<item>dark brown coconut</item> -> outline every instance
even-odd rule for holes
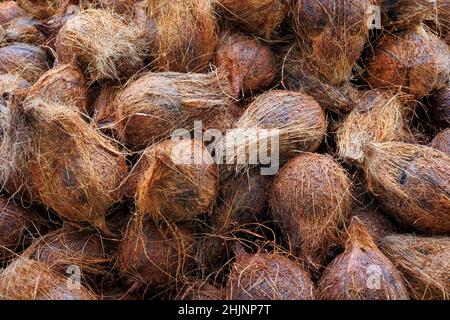
[[[230,103],[231,92],[228,80],[224,74],[213,72],[208,74],[180,73],[168,72],[164,73],[148,73],[131,82],[116,97],[115,102],[117,110],[116,117],[116,126],[119,137],[130,146],[137,148],[143,148],[159,140],[169,137],[173,130],[180,128],[192,129],[195,121],[203,121],[202,125],[205,130],[211,128],[218,129],[224,131],[232,126],[232,120],[228,110]]]
[[[5,42],[12,43],[17,42],[26,43],[39,46],[44,44],[47,38],[39,31],[38,27],[39,23],[37,20],[26,17],[20,17],[8,23],[5,27],[3,38],[0,34],[0,42]]]
[[[431,234],[450,233],[450,186],[448,176],[450,169],[450,157],[444,153],[429,147],[390,141],[389,143],[371,144],[366,148],[364,163],[369,189],[378,199],[381,204],[402,224],[420,231]]]
[[[313,271],[317,271],[323,262],[330,246],[340,243],[340,230],[350,213],[351,196],[350,192],[351,184],[344,170],[331,156],[311,153],[304,153],[292,159],[284,166],[275,179],[270,197],[270,204],[274,218],[283,231],[284,240],[291,252],[303,259],[307,267]]]
[[[298,263],[291,260],[286,256],[282,254],[261,252],[256,254],[247,254],[243,249],[238,247],[236,251],[236,260],[233,265],[226,287],[226,298],[233,300],[313,300],[315,296],[314,289],[314,285],[309,276]]]
[[[15,19],[20,17],[24,17],[27,13],[18,5],[16,1],[5,1],[1,3],[0,4],[0,26],[2,26]]]
[[[450,297],[450,266],[448,262],[450,258],[450,238],[446,237],[418,237],[411,235],[394,235],[384,238],[381,245],[381,249],[386,256],[390,259],[395,266],[403,275],[411,296],[413,299],[422,300],[443,300],[448,300]]]
[[[228,21],[232,21],[234,25],[235,25],[244,32],[254,34],[269,39],[276,29],[277,29],[284,19],[288,11],[288,7],[286,1],[280,0],[218,0],[218,7],[223,13]]]
[[[115,79],[128,78],[143,67],[144,49],[145,42],[140,36],[138,28],[131,23],[127,22],[120,16],[110,11],[97,9],[88,9],[68,18],[64,25],[59,32],[55,44],[59,63],[70,63],[75,59],[83,69],[87,70],[90,80],[94,81],[104,79]]]
[[[437,91],[434,95],[432,99],[432,105],[430,109],[431,118],[433,122],[433,124],[437,124],[441,126],[446,127],[450,126],[450,88],[448,86],[444,88]]]
[[[448,129],[444,130],[435,136],[435,137],[429,145],[431,147],[438,150],[443,152],[450,156],[450,128],[446,128]]]
[[[417,27],[417,28],[394,35],[392,34],[385,34],[376,49],[373,57],[370,57],[367,66],[368,74],[366,79],[370,86],[377,88],[388,88],[394,90],[401,90],[412,95],[417,99],[427,96],[434,89],[439,89],[445,87],[449,78],[449,74],[450,54],[447,45],[432,33],[426,31],[422,26]]]
[[[93,119],[98,128],[103,129],[111,129],[111,130],[115,128],[116,110],[116,105],[114,101],[115,96],[119,89],[115,85],[111,83],[107,83],[101,87],[100,92],[97,97],[94,103],[93,110]]]
[[[209,301],[218,300],[225,300],[225,290],[212,285],[207,282],[200,279],[194,279],[196,280],[187,281],[176,297],[177,300],[205,300]]]
[[[235,33],[229,31],[222,36],[218,44],[215,60],[216,65],[226,71],[232,87],[232,92],[235,97],[249,93],[269,88],[272,84],[277,74],[277,66],[275,56],[269,47],[262,44],[256,39],[240,33]]]
[[[345,246],[345,251],[337,257],[328,265],[318,283],[317,291],[320,298],[326,300],[409,300],[407,289],[402,277],[389,260],[381,252],[377,247],[361,222],[358,218],[353,218],[348,232],[349,238]]]
[[[73,287],[68,286],[68,278],[60,275],[52,270],[47,264],[28,259],[23,257],[19,257],[0,273],[0,299],[3,300],[95,300],[96,296],[88,289],[82,285],[78,286],[73,282]]]
[[[380,210],[376,209],[368,208],[359,208],[351,212],[353,216],[357,217],[375,243],[379,243],[384,237],[397,233],[397,227],[390,217]]]

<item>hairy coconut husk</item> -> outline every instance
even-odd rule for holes
[[[450,53],[447,45],[435,35],[427,31],[421,26],[414,29],[396,34],[385,34],[375,50],[374,56],[369,58],[367,65],[368,74],[366,79],[370,86],[377,88],[385,88],[395,90],[401,90],[409,94],[413,95],[416,99],[420,99],[430,94],[433,89],[439,89],[447,86],[449,75]]]
[[[408,136],[408,131],[406,121],[406,108],[400,95],[396,95],[389,92],[369,91],[361,94],[360,98],[355,103],[355,108],[346,118],[341,125],[337,132],[338,153],[340,158],[350,164],[361,166],[364,160],[364,149],[368,143],[375,142],[401,141]]]
[[[362,224],[374,242],[378,244],[384,237],[397,233],[398,230],[396,224],[392,221],[390,217],[383,212],[377,209],[373,209],[369,207],[367,208],[358,208],[351,212],[353,216],[358,218],[360,223]]]
[[[96,300],[95,294],[85,287],[80,284],[71,283],[73,287],[69,286],[69,279],[53,271],[47,264],[22,257],[19,257],[0,273],[0,299],[3,300]]]
[[[107,129],[111,130],[115,128],[116,110],[117,105],[114,103],[114,99],[118,91],[118,87],[111,83],[107,83],[102,86],[93,106],[93,119],[95,123],[99,129]]]
[[[16,0],[20,7],[24,9],[27,13],[40,20],[46,19],[56,14],[59,10],[63,10],[70,4],[76,4],[79,0]]]
[[[46,37],[39,31],[38,27],[39,23],[37,20],[27,17],[20,17],[6,24],[3,37],[0,36],[0,42],[12,43],[17,42],[25,43],[40,46],[38,45],[43,45],[46,41]]]
[[[12,74],[0,74],[0,107],[3,111],[0,114],[0,119],[5,119],[6,114],[7,110],[7,106],[11,98],[11,96],[15,94],[15,92],[25,90],[30,87],[30,83],[27,81],[19,77]],[[2,123],[6,120],[0,120],[0,127],[3,128]],[[3,130],[0,129],[0,132]]]
[[[313,272],[318,270],[326,257],[330,246],[340,243],[340,229],[350,215],[351,193],[351,183],[344,170],[331,156],[311,153],[304,153],[290,160],[276,176],[270,196],[270,204],[274,218],[283,231],[284,240],[291,252],[304,260],[305,266]]]
[[[181,73],[167,72],[165,73],[148,73],[131,82],[117,95],[115,100],[116,108],[116,126],[119,137],[128,145],[135,148],[141,148],[145,147],[170,136],[173,130],[180,128],[192,129],[195,121],[203,121],[202,125],[205,130],[212,128],[224,131],[232,126],[233,121],[228,110],[230,103],[231,91],[228,80],[222,72],[214,72],[207,74]]]
[[[436,12],[437,12],[436,16],[430,19],[431,20],[431,24],[434,28],[439,34],[442,39],[450,46],[450,2],[447,0],[437,0],[437,8]]]
[[[75,5],[70,5],[64,10],[60,10],[54,15],[48,19],[40,26],[40,30],[46,35],[47,39],[47,45],[53,49],[55,49],[55,44],[56,38],[60,30],[64,25],[69,18],[79,14],[81,10],[79,6]]]
[[[16,43],[0,48],[0,73],[10,73],[22,78],[28,82],[33,83],[49,69],[49,64],[46,52],[42,49],[36,46],[20,43]]]
[[[275,56],[269,47],[262,44],[255,38],[239,33],[229,31],[222,35],[216,51],[215,62],[217,66],[225,70],[228,74],[232,89],[232,93],[236,97],[257,91],[269,88],[274,81],[277,74],[277,65]]]
[[[386,256],[390,259],[395,266],[402,274],[405,279],[411,298],[419,300],[437,300],[450,300],[450,266],[448,262],[450,258],[450,237],[420,237],[412,235],[392,235],[383,239],[381,245],[381,249]]]
[[[269,39],[282,22],[287,14],[288,10],[287,2],[283,0],[218,0],[218,8],[220,8],[228,21],[232,21],[235,26],[236,26],[244,32],[254,34]]]
[[[66,106],[73,107],[82,113],[88,114],[88,92],[86,80],[82,72],[76,67],[72,65],[60,65],[46,72],[31,88],[28,93],[29,96],[35,98],[41,97],[40,98],[51,101],[57,104],[62,104]]]
[[[429,147],[397,142],[389,142],[387,143],[373,143],[366,147],[364,163],[369,189],[378,199],[381,204],[401,223],[422,232],[433,234],[446,233],[450,232],[450,186],[448,176],[450,169],[450,157],[444,153]]]
[[[1,3],[0,4],[0,26],[2,26],[13,20],[17,18],[26,16],[26,12],[18,5],[16,1],[5,1]]]
[[[190,280],[183,284],[183,287],[174,299],[179,300],[201,300],[206,301],[221,300],[225,300],[225,290],[212,285],[205,281],[200,279],[193,279],[195,280]]]
[[[80,0],[80,4],[83,5],[89,6],[96,5],[94,6],[101,9],[112,10],[119,14],[130,14],[130,16],[133,12],[133,8],[136,1],[134,0]]]
[[[448,86],[444,88],[437,91],[434,95],[432,99],[433,104],[430,111],[433,124],[437,124],[443,127],[450,127],[450,87]]]
[[[446,128],[448,129],[442,131],[435,136],[435,137],[429,145],[431,147],[438,150],[443,152],[450,156],[450,128]]]
[[[389,260],[377,247],[362,223],[358,218],[353,218],[348,232],[349,238],[345,246],[345,251],[339,255],[328,265],[318,283],[317,291],[320,298],[326,300],[409,300],[407,289],[402,277]]]
[[[167,140],[148,148],[145,152],[142,164],[138,164],[136,174],[137,184],[135,196],[136,207],[139,214],[147,214],[155,221],[176,221],[189,220],[210,210],[217,196],[219,182],[218,169],[209,153],[202,143],[194,140],[184,139],[177,141]]]
[[[119,79],[129,77],[142,68],[145,52],[144,47],[146,42],[140,36],[139,30],[135,25],[116,14],[108,10],[94,9],[87,9],[74,16],[69,17],[59,32],[55,44],[59,62],[62,63],[70,63],[75,59],[82,68],[86,70],[89,76],[90,80],[94,81],[104,79]]]
[[[291,260],[285,255],[277,253],[270,253],[260,252],[256,254],[247,254],[242,247],[238,246],[236,252],[236,260],[233,265],[226,287],[226,298],[233,300],[313,300],[315,295],[314,285],[309,276],[298,263]]]
[[[16,101],[11,107],[0,155],[2,166],[2,181],[12,180],[16,182],[16,186],[29,190],[34,195],[45,205],[57,212],[63,219],[75,223],[90,222],[106,233],[105,215],[110,206],[119,200],[121,182],[127,173],[125,160],[121,152],[82,119],[78,112],[69,107],[40,99],[30,99],[23,101]]]

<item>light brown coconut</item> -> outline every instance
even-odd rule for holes
[[[143,67],[145,41],[140,36],[138,28],[132,23],[127,21],[120,16],[108,10],[94,9],[87,9],[74,16],[69,17],[59,32],[55,44],[57,54],[59,63],[69,63],[75,60],[83,69],[87,71],[90,80],[95,81],[103,79],[117,79],[128,78]]]
[[[0,42],[12,43],[17,42],[25,43],[39,46],[44,44],[46,42],[46,38],[42,32],[38,29],[39,22],[34,19],[26,17],[20,17],[5,25],[4,30],[5,28],[3,38],[0,34]]]
[[[0,73],[10,73],[22,78],[28,82],[33,83],[49,69],[49,63],[46,52],[42,49],[36,46],[20,43],[16,43],[0,48]]]
[[[286,1],[282,0],[218,0],[217,8],[224,14],[226,20],[233,22],[232,23],[244,32],[254,34],[269,39],[283,21],[288,12],[288,5]]]
[[[330,247],[341,242],[340,231],[350,214],[351,194],[351,184],[344,169],[328,155],[309,153],[304,153],[290,160],[277,175],[274,181],[270,197],[270,205],[274,219],[281,229],[285,243],[290,251],[304,260],[305,266],[313,272],[317,271],[320,267],[328,253]]]
[[[227,31],[221,37],[216,52],[215,61],[216,65],[226,71],[231,84],[233,95],[236,97],[269,88],[273,83],[277,74],[277,62],[274,54],[269,47],[263,44],[255,38],[247,36],[241,33]]]
[[[369,189],[377,197],[379,201],[401,224],[429,234],[438,234],[450,232],[450,186],[448,176],[450,169],[450,157],[442,152],[426,146],[395,142],[373,143],[366,147],[364,163]]]
[[[166,73],[147,73],[132,81],[117,95],[115,100],[116,108],[116,126],[119,137],[128,145],[135,148],[143,148],[153,143],[169,137],[175,129],[183,128],[189,130],[194,127],[194,121],[202,121],[203,129],[215,128],[224,131],[232,126],[232,118],[228,110],[230,103],[231,91],[228,80],[222,72],[214,72],[207,74],[164,72]]]
[[[0,3],[0,26],[2,26],[13,20],[17,18],[26,16],[26,12],[18,5],[16,1],[5,1]]]
[[[194,279],[190,280],[183,284],[183,287],[177,295],[176,295],[175,299],[180,300],[201,300],[205,301],[224,300],[225,298],[225,290],[217,287],[208,283],[208,282],[201,279]]]
[[[19,257],[0,273],[0,299],[3,300],[96,300],[95,294],[82,285],[78,286],[74,283],[71,283],[74,287],[68,286],[68,278],[60,275],[52,270],[47,264],[22,257]]]
[[[107,129],[111,130],[115,128],[116,110],[116,105],[114,101],[116,94],[119,90],[117,86],[112,83],[107,83],[102,86],[98,95],[95,100],[93,107],[93,119],[98,128],[102,129]]]
[[[385,237],[397,233],[398,230],[396,225],[387,214],[380,210],[376,208],[375,209],[370,207],[364,208],[360,207],[352,211],[352,216],[357,217],[375,243],[377,244]]]
[[[431,121],[435,124],[445,127],[450,127],[450,87],[448,86],[439,90],[433,95],[432,100],[432,105],[430,109]]]
[[[392,262],[398,270],[402,273],[412,298],[418,300],[450,300],[450,266],[448,262],[450,258],[450,237],[425,237],[410,235],[392,235],[383,239],[381,246],[382,251]]]
[[[280,253],[269,253],[261,252],[254,254],[249,254],[244,251],[242,247],[237,247],[236,254],[236,259],[233,265],[226,287],[226,299],[233,300],[315,300],[315,292],[314,285],[310,277],[297,262]]]
[[[450,53],[447,45],[435,35],[425,30],[421,25],[414,29],[396,34],[390,34],[386,33],[376,48],[373,56],[368,58],[367,69],[368,73],[366,79],[370,86],[377,88],[385,88],[394,90],[401,90],[409,94],[413,95],[416,99],[420,99],[430,94],[433,89],[440,89],[446,86],[449,78]]]
[[[364,226],[358,218],[353,218],[348,231],[349,238],[345,246],[345,251],[334,259],[326,268],[318,283],[317,290],[318,295],[321,299],[328,300],[409,300],[407,289],[402,277],[392,264],[389,259],[382,254],[367,231]]]
[[[443,152],[450,156],[450,128],[446,128],[448,129],[442,131],[435,136],[435,137],[429,145],[431,147],[438,150]]]

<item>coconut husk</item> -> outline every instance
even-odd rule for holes
[[[219,0],[217,6],[219,10],[223,13],[227,20],[232,22],[237,27],[244,32],[254,34],[269,39],[278,28],[284,19],[288,12],[288,6],[286,1],[280,0]]]
[[[400,274],[388,259],[381,252],[377,247],[362,223],[358,218],[353,218],[348,231],[349,238],[345,246],[345,251],[337,257],[328,265],[318,283],[317,291],[320,298],[326,300],[409,300],[409,296],[404,282]]]
[[[304,153],[292,159],[284,166],[275,179],[270,196],[270,204],[274,219],[282,230],[285,243],[291,252],[302,259],[306,267],[314,273],[319,270],[332,245],[341,244],[340,229],[349,217],[351,200],[351,183],[344,170],[331,156],[311,153]]]
[[[269,47],[263,44],[256,39],[237,32],[229,31],[223,34],[220,38],[216,52],[215,61],[216,65],[226,71],[231,84],[233,96],[237,97],[269,88],[273,83],[277,74],[277,64],[275,56]]]
[[[432,101],[432,105],[430,109],[430,113],[432,122],[443,127],[447,127],[450,126],[450,88],[448,86],[444,88],[437,91],[433,96]]]
[[[99,129],[104,130],[115,130],[116,108],[117,106],[114,101],[116,94],[120,89],[112,83],[107,83],[102,86],[93,106],[93,120]]]
[[[79,14],[81,10],[79,6],[75,5],[68,5],[67,8],[59,10],[57,13],[48,19],[45,20],[43,24],[39,26],[41,31],[46,35],[47,39],[47,45],[55,51],[55,44],[56,38],[60,30],[64,25],[69,18]]]
[[[450,271],[448,262],[450,258],[450,238],[446,237],[422,237],[411,235],[392,235],[383,239],[381,245],[381,249],[385,255],[389,258],[398,270],[402,273],[412,298],[418,300],[446,300],[450,299]]]
[[[138,28],[132,23],[127,21],[122,17],[108,10],[94,9],[87,9],[74,16],[69,17],[59,32],[55,42],[55,45],[59,63],[69,63],[74,60],[80,65],[82,69],[87,71],[90,80],[95,81],[103,79],[117,79],[128,78],[143,67],[145,41],[140,36]]]
[[[448,129],[442,131],[435,136],[435,137],[429,145],[431,147],[438,150],[443,152],[450,156],[450,128],[446,128]]]
[[[43,45],[46,41],[46,37],[40,32],[38,27],[39,23],[37,20],[27,17],[20,17],[5,25],[4,29],[4,35],[0,37],[0,43],[13,43],[18,42],[25,43],[38,46]]]
[[[201,300],[206,301],[225,300],[225,290],[212,285],[205,281],[200,279],[193,279],[185,283],[180,291],[175,297],[176,300]]]
[[[5,300],[96,300],[95,294],[82,285],[78,286],[73,283],[73,287],[68,286],[68,279],[51,270],[49,266],[44,263],[35,261],[24,257],[19,257],[0,273],[0,299]]]
[[[0,108],[7,108],[8,102],[11,98],[11,97],[15,92],[25,90],[29,88],[30,86],[29,82],[19,77],[12,74],[0,74]]]
[[[16,0],[19,6],[24,9],[27,13],[36,18],[41,20],[46,19],[56,14],[60,10],[64,10],[68,5],[72,4],[76,4],[79,0]]]
[[[119,14],[133,15],[133,8],[136,1],[134,0],[79,0],[80,4],[86,6],[93,6],[100,9],[111,10]]]
[[[377,245],[384,237],[394,234],[396,234],[398,230],[396,225],[389,216],[377,208],[373,208],[369,207],[365,208],[360,207],[352,211],[352,215],[358,218],[360,223],[365,229],[368,234]]]
[[[26,16],[26,12],[18,5],[16,1],[5,1],[1,3],[0,4],[0,26],[2,26],[12,21],[17,18]]]
[[[180,128],[191,130],[194,125],[194,121],[202,121],[203,130],[212,128],[224,131],[232,126],[233,120],[228,110],[230,103],[231,91],[228,80],[222,72],[214,72],[207,74],[181,73],[168,72],[164,73],[147,73],[132,81],[116,96],[115,103],[117,107],[116,118],[116,126],[119,137],[128,145],[135,148],[143,148],[170,136],[173,130]]]
[[[399,222],[408,227],[430,234],[450,233],[450,186],[448,176],[450,169],[450,157],[442,152],[429,147],[397,142],[389,142],[387,143],[374,143],[367,146],[365,152],[365,169],[369,190],[377,197],[379,201],[392,215]]]
[[[367,69],[368,73],[366,79],[370,86],[376,88],[383,88],[390,89],[394,91],[400,90],[409,94],[413,95],[416,99],[420,99],[430,94],[433,89],[439,89],[447,86],[449,75],[450,54],[447,45],[435,35],[427,31],[421,26],[414,29],[396,34],[385,34],[376,48],[373,56],[368,58]]]

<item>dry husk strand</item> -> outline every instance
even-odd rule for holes
[[[225,15],[226,19],[230,21],[243,32],[250,33],[269,39],[277,29],[283,21],[288,12],[288,6],[286,0],[218,0],[217,8]]]
[[[108,232],[105,222],[105,216],[108,209],[119,200],[120,192],[119,188],[127,172],[124,156],[105,138],[83,120],[78,112],[69,107],[40,99],[18,99],[11,106],[6,129],[0,155],[2,166],[2,181],[14,180],[15,185],[30,191],[40,202],[54,210],[65,220],[76,223],[90,222],[106,233]]]
[[[393,94],[389,92],[369,91],[361,94],[360,98],[355,103],[355,107],[343,122],[337,132],[338,153],[340,158],[350,164],[361,166],[364,160],[364,149],[367,144],[373,142],[378,142],[401,141],[408,137],[408,132],[406,120],[406,106],[400,94]]]
[[[277,62],[274,54],[269,47],[263,44],[255,38],[247,36],[241,33],[229,31],[221,36],[216,53],[215,61],[217,66],[227,72],[231,84],[233,96],[237,97],[257,91],[269,88],[273,83],[277,74]]]
[[[377,245],[384,237],[397,233],[398,230],[396,225],[387,214],[378,209],[369,208],[358,208],[352,211],[352,215],[360,220],[360,223],[363,225],[367,232]]]
[[[444,88],[437,91],[433,96],[432,100],[432,104],[430,112],[433,123],[439,125],[443,127],[450,127],[450,87],[448,86]]]
[[[49,63],[46,52],[42,49],[36,46],[20,43],[16,43],[0,48],[0,73],[10,73],[22,78],[32,84],[49,69]]]
[[[81,285],[80,286],[73,284],[73,287],[68,286],[68,281],[66,277],[59,274],[51,269],[47,264],[29,259],[24,257],[19,257],[0,273],[0,299],[3,300],[96,300],[95,294],[85,287]]]
[[[344,169],[328,155],[309,153],[304,153],[290,160],[278,174],[274,181],[270,197],[270,205],[275,222],[280,226],[284,236],[284,241],[292,253],[302,258],[306,268],[314,272],[319,270],[327,255],[331,246],[341,244],[340,229],[349,217],[351,200],[351,183]]]
[[[230,300],[314,300],[315,296],[314,285],[308,274],[297,262],[290,259],[284,254],[275,252],[271,253],[261,252],[254,254],[247,254],[242,247],[237,246],[236,253],[236,259],[233,265],[226,287],[226,298]]]
[[[396,34],[385,34],[376,48],[373,57],[370,57],[367,66],[368,73],[366,79],[369,85],[374,88],[384,88],[394,90],[401,90],[409,94],[413,95],[416,99],[420,99],[430,94],[433,89],[440,89],[446,86],[449,78],[450,53],[447,45],[435,35],[430,32],[425,30],[421,25],[414,29]]]
[[[34,19],[26,17],[20,17],[6,24],[4,28],[4,33],[3,37],[0,32],[0,45],[2,42],[7,43],[12,43],[17,42],[26,43],[39,46],[39,45],[43,45],[46,41],[46,37],[40,32],[38,28],[39,22]]]
[[[450,169],[450,157],[444,153],[429,147],[418,145],[396,142],[374,143],[367,146],[365,152],[365,159],[364,163],[369,189],[378,199],[380,203],[391,213],[394,218],[404,225],[429,234],[440,234],[450,232],[450,186],[448,176]]]
[[[450,238],[446,237],[425,237],[410,235],[394,235],[384,238],[381,244],[381,249],[386,256],[390,259],[395,266],[402,274],[405,279],[409,292],[412,298],[418,300],[437,300],[450,300],[450,267],[449,263],[450,255]]]
[[[326,300],[409,300],[407,289],[401,275],[377,247],[362,223],[358,218],[353,218],[348,231],[349,238],[345,246],[345,251],[339,255],[328,265],[318,283],[317,291],[320,298]]]
[[[443,152],[450,156],[450,128],[446,128],[448,129],[442,131],[435,136],[435,137],[429,145],[431,147],[438,150]]]
[[[0,4],[0,26],[2,26],[13,20],[17,18],[26,16],[26,12],[18,5],[16,1],[5,1],[1,3]]]
[[[166,73],[147,73],[129,83],[117,96],[115,100],[116,108],[116,126],[119,137],[128,145],[135,148],[143,148],[170,136],[173,130],[179,128],[192,129],[195,121],[203,121],[202,125],[205,130],[212,128],[224,131],[232,126],[232,118],[229,111],[231,91],[228,79],[222,72],[213,72],[206,74],[164,72]]]
[[[194,279],[190,280],[183,284],[183,287],[177,295],[176,295],[175,299],[180,300],[205,300],[209,301],[218,300],[225,300],[225,290],[208,283],[209,282],[199,279]]]
[[[55,44],[59,63],[70,63],[75,59],[83,69],[87,70],[90,80],[95,81],[103,79],[117,79],[128,78],[143,67],[143,61],[145,53],[144,47],[145,43],[144,39],[140,37],[139,29],[133,24],[120,16],[108,10],[92,9],[87,9],[74,16],[69,17],[59,32]]]

